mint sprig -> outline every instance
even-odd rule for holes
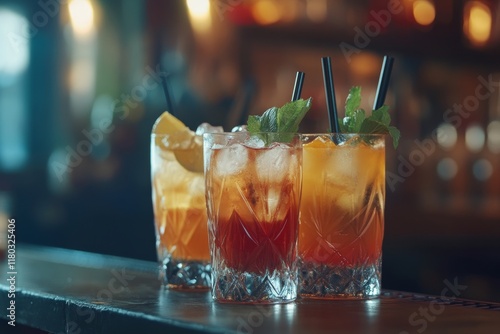
[[[346,133],[375,134],[388,134],[392,137],[394,149],[398,147],[400,136],[400,131],[395,127],[390,125],[391,119],[389,112],[388,113],[389,107],[385,105],[376,110],[372,111],[372,114],[368,117],[363,109],[359,107],[361,102],[361,87],[355,86],[350,89],[350,91],[345,103],[345,116],[343,119],[339,119],[339,125],[341,132]]]
[[[274,107],[267,109],[261,116],[255,115],[249,116],[248,120],[247,129],[251,134],[257,134],[268,146],[267,138],[261,135],[261,133],[269,132],[278,133],[284,133],[279,139],[284,142],[289,142],[294,133],[298,132],[299,125],[300,123],[311,106],[312,97],[305,100],[301,99],[291,102],[289,102],[280,108]]]

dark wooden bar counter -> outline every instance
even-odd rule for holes
[[[54,333],[289,333],[500,333],[500,304],[469,301],[456,298],[460,291],[453,279],[443,284],[444,296],[431,296],[385,290],[379,299],[359,301],[327,301],[301,300],[285,305],[245,305],[217,304],[212,302],[209,292],[192,292],[168,291],[162,288],[157,278],[155,263],[68,250],[38,247],[24,245],[17,248],[15,283],[15,323]],[[7,323],[7,308],[12,298],[8,297],[9,283],[7,282],[9,269],[4,261],[0,267],[0,295],[1,317]]]

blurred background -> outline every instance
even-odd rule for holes
[[[149,260],[156,259],[149,166],[149,135],[155,119],[166,109],[160,78],[168,75],[177,116],[194,130],[202,121],[224,126],[226,130],[245,121],[248,114],[259,114],[271,106],[279,106],[290,100],[296,71],[306,72],[302,97],[313,97],[313,105],[302,126],[302,131],[324,131],[328,129],[320,57],[331,56],[338,104],[340,109],[351,85],[363,86],[363,108],[371,110],[383,56],[388,53],[396,58],[387,100],[393,120],[402,132],[402,140],[396,151],[388,144],[386,222],[384,249],[383,284],[384,288],[439,294],[446,286],[445,280],[468,286],[459,297],[500,301],[500,17],[500,2],[487,0],[178,0],[173,1],[95,0],[74,0],[0,1],[0,231],[5,231],[7,217],[15,218],[18,242],[69,248]]]

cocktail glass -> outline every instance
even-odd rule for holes
[[[151,134],[151,165],[152,193],[155,221],[157,254],[160,268],[160,276],[166,287],[176,289],[208,289],[210,285],[210,257],[208,243],[207,220],[205,196],[205,186],[202,161],[202,137],[191,132],[187,128],[168,134]],[[200,159],[201,167],[196,163],[196,159]]]
[[[204,134],[204,161],[207,205],[212,271],[212,295],[214,300],[221,302],[260,303],[281,303],[293,301],[297,295],[297,282],[296,248],[301,187],[302,149],[299,135],[292,134],[263,133],[251,136],[247,131],[238,133]]]
[[[298,245],[300,262],[300,293],[301,297],[320,298],[369,298],[379,296],[381,287],[381,261],[384,224],[385,182],[385,135],[333,134],[306,134],[302,136],[303,144],[303,188],[300,213],[300,228]]]

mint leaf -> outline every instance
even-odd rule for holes
[[[389,126],[391,119],[389,112],[388,113],[389,107],[385,105],[384,105],[383,106],[376,110],[372,112],[371,118],[380,122],[386,125],[387,126]]]
[[[353,112],[351,117],[344,117],[343,122],[342,122],[346,129],[348,133],[359,133],[360,131],[361,126],[366,117],[365,115],[365,111],[362,109],[358,109]]]
[[[359,86],[355,86],[350,89],[350,90],[345,102],[345,116],[348,117],[353,117],[355,112],[358,110],[361,102],[361,87]]]
[[[388,131],[393,140],[393,144],[394,148],[398,148],[397,147],[399,143],[400,137],[400,132],[397,128],[393,126],[389,126],[388,129]]]
[[[257,133],[272,132],[277,132],[277,118],[278,108],[272,107],[267,110],[260,116],[249,116],[247,123],[247,130],[253,134]],[[265,138],[259,134],[259,138],[263,139],[267,143],[266,138]]]
[[[260,116],[256,116],[250,115],[247,122],[247,130],[252,133],[254,133],[261,132],[260,127]]]
[[[291,133],[297,133],[300,123],[311,106],[311,98],[305,100],[301,99],[288,103],[278,109],[277,116],[277,120],[278,132]]]
[[[395,149],[398,146],[400,137],[400,131],[393,126],[389,126],[391,119],[387,106],[382,106],[382,107],[372,112],[372,115],[364,120],[360,128],[359,133],[364,134],[389,134],[393,140],[393,145]]]
[[[267,110],[260,116],[249,116],[247,124],[247,130],[252,134],[256,134],[265,141],[266,145],[269,145],[268,138],[259,133],[267,132],[284,133],[287,135],[279,136],[281,141],[288,142],[291,140],[291,136],[298,131],[299,125],[300,123],[311,106],[312,97],[306,100],[301,99],[291,102],[290,102],[279,108],[273,107]]]
[[[363,121],[363,123],[359,132],[361,134],[388,134],[388,127],[384,124],[380,122],[369,117]]]
[[[359,108],[361,101],[361,87],[357,86],[353,86],[350,90],[345,102],[345,116],[341,122],[339,122],[339,127],[342,132],[347,133],[359,133],[362,124],[366,117],[364,109]]]
[[[276,132],[277,130],[277,114],[278,110],[276,107],[272,107],[265,111],[261,117],[260,115],[260,131],[263,132]]]
[[[395,148],[398,146],[400,137],[400,131],[393,126],[390,126],[391,121],[391,117],[389,113],[389,107],[385,105],[376,110],[372,111],[372,114],[368,117],[363,109],[359,108],[361,101],[361,86],[353,86],[350,90],[345,102],[345,117],[341,120],[339,120],[339,128],[342,133],[376,134],[389,134],[393,140],[393,144]]]

